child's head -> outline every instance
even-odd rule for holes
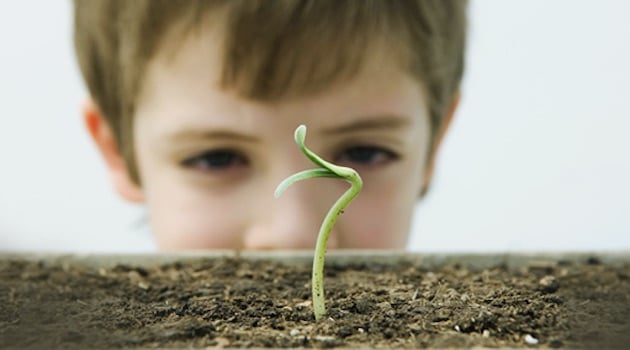
[[[272,194],[277,184],[288,175],[313,166],[301,154],[293,140],[293,131],[298,124],[308,125],[307,146],[330,161],[355,168],[364,179],[364,190],[337,222],[329,243],[331,248],[404,248],[415,202],[428,185],[436,150],[456,105],[464,60],[465,0],[406,1],[369,0],[239,1],[75,0],[75,43],[80,66],[91,96],[84,110],[87,126],[105,158],[116,189],[125,199],[146,203],[155,236],[160,248],[312,248],[324,213],[348,185],[339,180],[317,179],[295,184],[278,200]]]

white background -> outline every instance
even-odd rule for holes
[[[409,249],[416,251],[471,251],[630,250],[630,113],[626,110],[630,99],[630,1],[525,0],[499,1],[484,0],[471,3],[469,48],[462,104],[442,149],[433,187],[428,197],[419,205]],[[150,251],[154,248],[141,209],[124,204],[113,192],[100,159],[82,127],[79,109],[85,93],[72,50],[71,5],[69,1],[22,0],[0,2],[0,250],[112,252]]]

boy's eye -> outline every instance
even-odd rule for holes
[[[191,168],[203,171],[225,171],[235,167],[245,166],[247,162],[245,158],[237,152],[230,150],[211,150],[213,151],[208,151],[196,156],[194,156],[183,161],[182,164],[184,167]]]
[[[391,161],[398,159],[397,155],[391,151],[377,146],[355,146],[347,149],[340,155],[336,161],[342,165],[346,165],[352,167],[377,167],[385,164]]]

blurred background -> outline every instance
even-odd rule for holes
[[[462,103],[441,152],[431,193],[418,205],[409,250],[426,252],[579,251],[630,250],[630,36],[630,1],[545,0],[471,1],[469,45]],[[80,111],[86,92],[78,71],[72,48],[71,1],[22,0],[0,3],[0,251],[148,252],[155,249],[141,208],[126,204],[116,196],[106,175],[104,165],[83,128]]]

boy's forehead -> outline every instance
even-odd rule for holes
[[[173,64],[179,61],[198,67],[200,63],[205,63],[207,72],[210,73],[208,84],[217,85],[244,98],[262,102],[274,102],[284,99],[308,96],[322,92],[337,84],[347,82],[362,73],[395,70],[409,73],[409,65],[406,51],[390,43],[383,37],[373,37],[368,40],[361,37],[346,37],[332,43],[320,39],[312,35],[304,35],[308,40],[303,40],[299,36],[283,35],[265,38],[263,33],[256,37],[239,36],[237,28],[230,27],[225,14],[215,13],[193,26],[175,25],[164,37],[155,56],[150,60],[149,65],[156,69]],[[191,71],[187,74],[199,74]]]
[[[388,93],[400,88],[399,84],[402,80],[408,86],[413,85],[413,92],[424,89],[413,76],[400,68],[398,61],[386,50],[376,47],[372,54],[364,56],[360,68],[351,76],[332,77],[318,90],[311,90],[297,86],[295,91],[287,91],[275,99],[261,100],[247,95],[236,86],[222,85],[224,61],[224,48],[222,44],[222,27],[208,26],[202,30],[190,33],[177,44],[177,50],[158,54],[149,65],[147,86],[144,90],[149,91],[157,89],[163,85],[166,77],[169,85],[181,84],[181,92],[186,91],[187,96],[203,94],[209,89],[222,92],[220,101],[212,101],[216,104],[234,99],[266,104],[291,103],[302,104],[306,101],[317,101],[316,96],[332,94],[347,96],[348,101],[354,96],[381,96],[378,103],[388,106]],[[366,106],[372,105],[376,100],[362,100]],[[425,96],[414,96],[423,101]],[[353,86],[352,91],[348,91],[348,86]],[[399,90],[396,95],[403,94]],[[160,98],[169,98],[164,95]]]
[[[362,64],[355,62],[360,68],[352,75],[331,77],[316,90],[294,85],[285,88],[295,88],[295,91],[287,91],[273,99],[255,99],[237,86],[222,84],[226,57],[225,52],[225,27],[218,22],[207,21],[194,30],[169,33],[166,39],[173,41],[165,45],[149,63],[144,86],[139,101],[139,106],[143,105],[147,98],[153,103],[158,100],[161,109],[168,108],[169,112],[182,118],[173,118],[171,122],[198,119],[192,127],[210,115],[238,115],[240,110],[249,104],[297,106],[294,110],[304,113],[305,108],[326,115],[339,113],[333,110],[325,110],[324,106],[352,105],[353,113],[357,116],[405,115],[404,110],[407,106],[400,105],[402,100],[422,104],[422,108],[426,110],[426,99],[422,91],[422,86],[409,74],[400,68],[399,62],[388,50],[384,49],[385,43],[373,42],[374,48],[361,58]],[[253,71],[251,79],[257,79],[257,73]],[[406,98],[399,99],[402,95],[415,94]],[[339,57],[325,57],[325,59],[332,60]],[[311,60],[304,63],[313,64],[318,63]],[[308,70],[308,64],[300,67]],[[183,126],[178,123],[170,127]],[[243,74],[252,72],[245,69]],[[213,129],[215,125],[207,125]]]
[[[236,129],[252,136],[266,128],[282,130],[282,134],[291,135],[296,123],[305,123],[317,130],[349,130],[359,126],[385,127],[390,126],[404,127],[426,119],[426,113],[414,114],[418,111],[427,111],[426,100],[421,87],[412,77],[397,70],[395,65],[378,64],[374,61],[365,66],[364,70],[345,83],[332,84],[320,93],[291,98],[287,96],[271,103],[247,99],[219,86],[220,73],[217,65],[211,63],[217,60],[218,45],[207,45],[202,36],[196,36],[182,44],[174,59],[167,62],[156,61],[146,96],[147,100],[139,105],[141,113],[136,120],[142,120],[140,129],[152,129],[157,140],[193,140],[208,136],[207,131],[227,131]]]

